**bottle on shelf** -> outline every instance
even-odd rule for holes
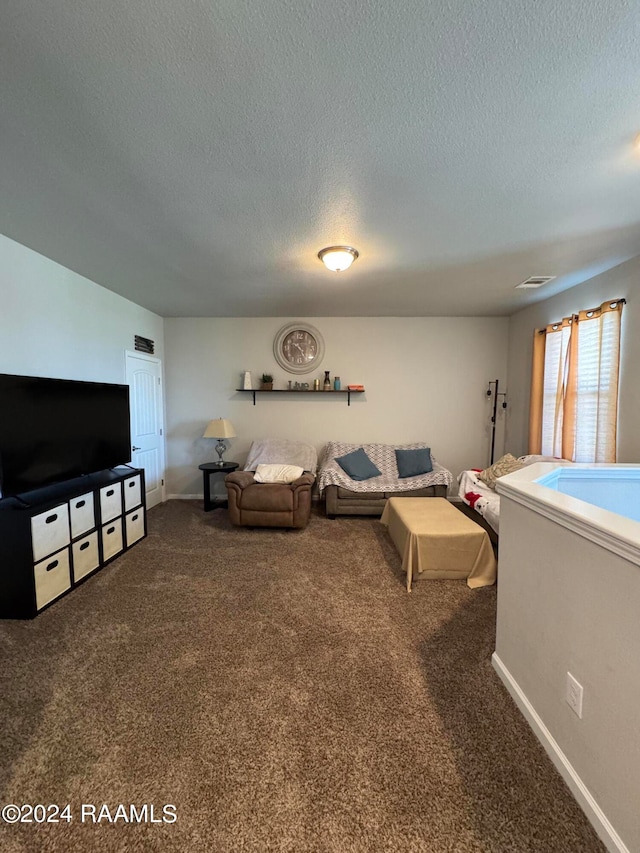
[[[334,379],[333,387],[335,391],[339,391],[341,388],[341,383],[340,376],[335,376]]]
[[[331,389],[330,371],[326,370],[324,373],[323,390],[326,391],[330,391]]]

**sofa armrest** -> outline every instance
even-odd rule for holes
[[[338,487],[334,485],[331,485],[326,487],[324,491],[325,495],[325,507],[326,515],[330,518],[335,518],[338,513]]]
[[[251,484],[255,483],[254,472],[248,471],[236,471],[229,474],[225,477],[225,483],[227,486],[232,485],[239,489],[243,489]]]
[[[309,472],[304,472],[301,476],[291,483],[291,487],[295,489],[301,486],[307,485],[312,486],[315,481],[315,476]]]

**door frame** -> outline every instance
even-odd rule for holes
[[[165,403],[164,394],[164,374],[162,361],[159,357],[136,351],[125,350],[124,359],[125,384],[128,384],[127,379],[127,365],[129,356],[159,365],[160,379],[160,387],[158,400],[160,427],[162,440],[161,445],[161,503],[166,502],[166,455]]]

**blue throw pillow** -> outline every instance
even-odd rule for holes
[[[432,472],[433,468],[430,449],[429,447],[414,449],[395,449],[396,460],[399,478],[406,478]]]
[[[362,447],[357,450],[349,453],[335,460],[351,479],[359,481],[366,480],[381,475],[380,471],[367,455]]]

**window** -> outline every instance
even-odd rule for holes
[[[615,462],[618,384],[621,316],[624,299],[602,303],[599,308],[586,310],[536,331],[534,337],[530,417],[529,452],[566,458],[578,462]]]

